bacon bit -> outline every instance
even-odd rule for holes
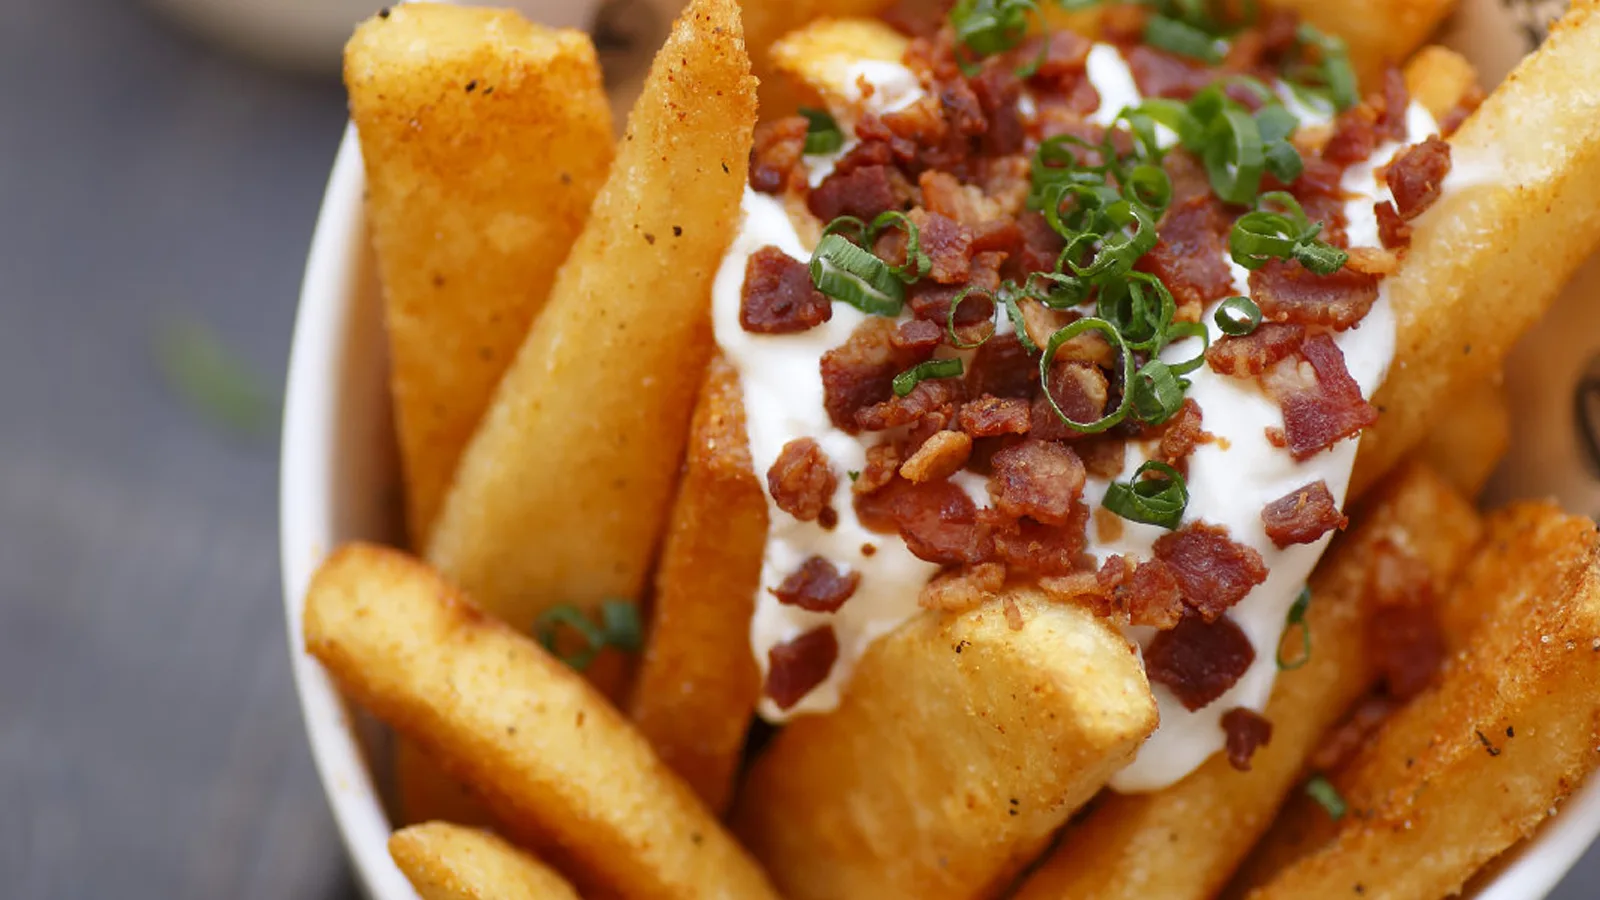
[[[785,577],[781,584],[771,591],[782,604],[795,606],[809,611],[829,613],[837,611],[855,592],[860,582],[860,574],[856,572],[841,573],[830,561],[819,556],[810,556],[797,570]]]
[[[919,207],[909,214],[910,221],[919,228],[921,249],[927,254],[931,263],[928,277],[938,283],[952,285],[965,283],[970,276],[972,256],[972,236],[970,231],[955,221],[937,213],[927,211]]]
[[[824,222],[828,222],[842,215],[850,215],[869,221],[884,211],[901,209],[912,198],[911,187],[899,170],[886,165],[873,165],[856,168],[844,173],[837,168],[810,192],[807,205],[811,212]]]
[[[1304,172],[1288,189],[1302,205],[1309,220],[1325,224],[1320,238],[1340,248],[1348,246],[1347,221],[1344,211],[1346,200],[1342,186],[1344,165],[1317,156],[1307,156],[1304,161]]]
[[[1099,571],[1082,570],[1063,575],[1038,578],[1038,586],[1055,602],[1076,604],[1103,618],[1125,618],[1115,603],[1113,587],[1102,583]]]
[[[1003,253],[1006,259],[1020,247],[1022,239],[1021,231],[1013,218],[1003,214],[998,217],[981,223],[974,228],[972,246],[975,254],[991,252]]]
[[[975,607],[995,597],[1004,585],[1006,573],[1005,567],[1001,563],[987,562],[956,569],[947,569],[937,574],[921,591],[918,602],[920,608],[948,612],[961,612]]]
[[[1349,520],[1342,514],[1325,481],[1317,480],[1265,505],[1261,515],[1267,536],[1281,549],[1290,545],[1312,543],[1331,530],[1344,530]]]
[[[1439,124],[1441,136],[1447,138],[1454,134],[1464,122],[1481,104],[1485,98],[1485,94],[1479,85],[1472,84],[1463,94],[1455,106],[1440,119]]]
[[[1010,519],[992,510],[981,510],[980,519],[991,524],[994,553],[1012,572],[1044,576],[1070,574],[1093,564],[1092,557],[1085,558],[1083,551],[1087,539],[1086,530],[1089,509],[1085,503],[1074,504],[1072,515],[1066,524],[1058,526],[1047,525],[1028,519]]]
[[[832,626],[825,624],[802,634],[792,640],[772,646],[768,651],[769,669],[764,693],[781,709],[788,710],[827,678],[838,656],[838,643]]]
[[[1390,65],[1384,72],[1382,108],[1377,117],[1375,129],[1377,135],[1385,139],[1402,142],[1407,136],[1406,118],[1410,100],[1409,92],[1403,75],[1399,69]]]
[[[1004,616],[1011,631],[1019,631],[1024,627],[1025,623],[1022,613],[1013,596],[1006,595],[1003,605]]]
[[[1019,398],[999,398],[988,394],[961,405],[958,415],[958,423],[961,430],[974,437],[990,437],[1008,434],[1027,434],[1030,426],[1030,402]]]
[[[931,426],[927,433],[945,428],[956,416],[956,406],[964,397],[964,384],[957,379],[929,379],[918,383],[905,397],[893,397],[858,411],[855,416],[855,424],[863,431],[880,431],[911,424]]]
[[[855,329],[845,344],[825,352],[820,362],[824,393],[824,405],[833,424],[848,433],[857,434],[856,416],[858,411],[892,397],[892,381],[895,375],[926,358],[924,354],[912,354],[894,347],[894,339],[897,329],[893,321],[884,317],[873,316],[866,319]]]
[[[792,184],[803,185],[805,181],[803,163],[803,148],[809,124],[804,117],[794,116],[761,123],[755,129],[749,169],[749,179],[752,189],[767,194],[779,194]]]
[[[1178,582],[1184,603],[1208,622],[1214,621],[1248,594],[1250,589],[1264,581],[1268,571],[1259,553],[1252,548],[1234,541],[1225,527],[1196,522],[1158,538],[1153,546],[1155,556],[1169,566]]]
[[[1241,707],[1230,710],[1222,716],[1221,725],[1225,733],[1226,756],[1231,766],[1242,773],[1251,770],[1250,762],[1257,748],[1270,744],[1273,728],[1271,721],[1251,710]]]
[[[1310,770],[1327,772],[1340,770],[1368,743],[1391,713],[1401,706],[1399,701],[1385,695],[1371,694],[1359,701],[1340,723],[1336,725],[1325,735],[1308,760]]]
[[[1207,194],[1171,205],[1158,225],[1158,243],[1138,261],[1136,268],[1159,277],[1171,292],[1180,310],[1180,320],[1195,321],[1206,304],[1233,293],[1233,276],[1227,260],[1227,248],[1222,236],[1228,226],[1220,203]]]
[[[1085,470],[1078,455],[1064,445],[1031,439],[996,453],[991,462],[992,472],[988,484],[989,493],[995,507],[1001,514],[1016,518],[1027,517],[1048,525],[1066,525],[1081,497],[1086,478]]]
[[[1353,437],[1377,420],[1377,410],[1362,397],[1359,386],[1349,374],[1341,351],[1330,336],[1323,334],[1306,340],[1298,351],[1315,375],[1308,385],[1299,366],[1286,360],[1269,373],[1266,381],[1268,392],[1278,400],[1284,414],[1285,425],[1283,432],[1285,443],[1296,460],[1304,460],[1344,439]]]
[[[1051,336],[1077,317],[1076,313],[1048,308],[1041,303],[1030,298],[1019,300],[1018,309],[1022,316],[1024,330],[1029,338],[1037,346],[1042,347],[1047,344]],[[1065,346],[1058,351],[1057,357],[1063,359],[1076,359],[1083,362],[1081,355],[1073,356],[1075,351],[1082,352],[1088,345],[1075,343],[1070,347]]]
[[[1188,153],[1168,153],[1163,162],[1163,167],[1172,183],[1173,195],[1171,203],[1173,207],[1196,200],[1202,200],[1212,197],[1209,177],[1202,164],[1198,159]]]
[[[1210,442],[1212,436],[1202,429],[1203,416],[1199,405],[1191,398],[1185,398],[1179,409],[1163,427],[1155,458],[1178,468],[1198,444]]]
[[[828,506],[838,480],[831,469],[830,462],[826,454],[814,439],[802,436],[786,443],[767,474],[768,489],[779,508],[802,521],[817,521]]]
[[[894,480],[902,461],[899,450],[893,442],[887,441],[868,447],[866,451],[866,465],[852,485],[852,492],[857,495],[873,493],[886,486]]]
[[[1397,255],[1389,250],[1370,247],[1349,247],[1346,267],[1352,271],[1381,278],[1393,274],[1398,270],[1399,260]]]
[[[743,329],[752,333],[775,334],[794,333],[809,329],[831,319],[832,307],[827,297],[813,287],[806,265],[794,259],[775,246],[767,245],[750,256],[747,263],[740,310],[740,323]]]
[[[1037,363],[1023,347],[1015,334],[1006,334],[993,337],[977,349],[968,368],[966,378],[969,395],[1027,399],[1031,398],[1039,381],[1039,368]]]
[[[971,455],[972,439],[968,434],[958,431],[939,431],[922,444],[901,466],[899,474],[910,482],[924,482],[946,479],[964,466]]]
[[[1205,68],[1194,65],[1176,56],[1143,44],[1138,44],[1125,51],[1126,60],[1140,93],[1147,97],[1163,97],[1188,100],[1214,80],[1214,74]]]
[[[931,322],[921,319],[911,319],[900,323],[890,342],[897,350],[906,350],[918,354],[929,353],[943,341],[944,333],[938,326]]]
[[[990,157],[1015,153],[1022,149],[1025,137],[1018,102],[1023,88],[1012,65],[994,63],[985,66],[978,76],[969,81],[987,120],[987,128],[983,136],[983,153]]]
[[[976,229],[988,222],[1002,217],[1003,213],[997,209],[994,201],[975,185],[964,185],[951,174],[934,170],[923,171],[919,178],[923,205],[928,212],[946,217],[970,229]]]
[[[1401,219],[1411,221],[1428,209],[1440,196],[1443,181],[1452,166],[1451,145],[1433,134],[1423,142],[1403,149],[1388,166],[1386,177],[1395,202],[1396,209]]]
[[[965,286],[940,284],[926,278],[910,287],[907,299],[914,316],[935,325],[943,334],[950,324],[950,305]],[[991,332],[995,316],[995,304],[989,297],[979,294],[970,294],[961,301],[955,313],[954,319],[958,335],[964,343],[978,342]]]
[[[1255,651],[1248,638],[1231,618],[1225,616],[1209,622],[1195,615],[1186,615],[1173,629],[1158,633],[1144,652],[1147,675],[1150,681],[1166,685],[1189,712],[1199,710],[1217,699],[1236,683],[1254,661]]]
[[[1138,564],[1124,590],[1130,625],[1149,626],[1164,630],[1174,628],[1183,617],[1184,609],[1180,584],[1172,568],[1160,559],[1144,560]]]
[[[1326,276],[1318,275],[1306,269],[1297,261],[1272,260],[1249,276],[1250,295],[1259,306],[1265,318],[1271,321],[1330,327],[1336,330],[1345,330],[1359,323],[1378,298],[1378,278],[1346,267]]]
[[[1064,414],[1075,422],[1086,423],[1099,419],[1104,413],[1109,394],[1109,383],[1099,367],[1086,363],[1058,360],[1051,371],[1049,393]],[[1065,423],[1050,404],[1050,400],[1041,391],[1033,402],[1031,435],[1044,440],[1074,440],[1084,436]]]
[[[1044,217],[1036,212],[1028,212],[1017,216],[1016,223],[1021,233],[1021,246],[1015,259],[1017,274],[1024,278],[1027,273],[1037,271],[1051,271],[1065,243],[1061,236],[1052,229]]]
[[[1105,434],[1077,442],[1075,448],[1084,463],[1087,473],[1091,476],[1108,480],[1119,477],[1125,467],[1126,455],[1126,442],[1119,438]]]
[[[1336,121],[1334,131],[1323,151],[1323,159],[1340,166],[1344,166],[1368,159],[1379,142],[1376,126],[1378,114],[1371,106],[1363,103],[1342,113]]]
[[[1393,250],[1401,250],[1410,246],[1412,231],[1411,225],[1402,220],[1391,201],[1383,201],[1374,205],[1374,211],[1377,221],[1381,241],[1384,247]]]
[[[1047,38],[1043,56],[1032,78],[1035,83],[1066,93],[1085,72],[1088,57],[1093,45],[1089,39],[1065,28],[1050,31]],[[1022,51],[1023,56],[1032,60],[1039,50],[1037,39]]]
[[[1305,329],[1299,325],[1263,323],[1254,331],[1244,336],[1224,336],[1206,350],[1206,359],[1211,368],[1220,374],[1244,377],[1259,375],[1296,352],[1305,339]]]
[[[1103,543],[1113,543],[1121,539],[1125,529],[1124,519],[1102,506],[1095,506],[1092,515],[1098,538]]]
[[[945,565],[986,562],[992,547],[987,526],[979,521],[977,508],[969,496],[958,486],[948,481],[913,483],[899,479],[875,493],[856,496],[854,502],[857,514],[864,527],[877,532],[898,532],[913,554],[924,560]]]

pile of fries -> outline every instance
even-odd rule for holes
[[[1347,528],[1317,567],[1295,639],[1316,651],[1279,675],[1265,712],[1272,734],[1241,771],[1221,752],[1171,787],[1137,795],[1102,790],[1158,726],[1156,702],[1137,649],[1093,612],[1025,585],[967,609],[922,612],[866,650],[837,711],[799,717],[772,736],[751,724],[762,686],[749,637],[770,511],[747,446],[737,370],[717,356],[709,310],[713,279],[740,220],[756,123],[840,90],[837,59],[899,59],[903,41],[876,22],[876,0],[691,0],[660,51],[617,144],[594,47],[584,34],[535,26],[506,11],[421,3],[398,6],[364,22],[347,48],[345,76],[366,165],[370,228],[382,279],[411,551],[356,543],[332,551],[305,597],[304,642],[349,697],[395,729],[402,827],[389,843],[393,858],[424,898],[685,898],[1435,898],[1452,894],[1556,811],[1600,760],[1600,536],[1592,522],[1539,502],[1484,513],[1472,502],[1509,441],[1499,366],[1600,236],[1600,0],[1577,0],[1546,41],[1448,138],[1458,159],[1486,160],[1494,177],[1438,201],[1388,285],[1396,316],[1396,360],[1373,402],[1383,415],[1360,439]],[[1472,68],[1452,52],[1420,45],[1449,9],[1443,0],[1289,1],[1345,41],[1364,80],[1401,58],[1410,95],[1438,116],[1478,95]],[[1410,687],[1377,648],[1419,606],[1437,616],[1443,664]],[[1098,16],[1050,9],[1043,17],[1092,31]]]

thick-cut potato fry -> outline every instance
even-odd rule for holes
[[[579,895],[560,874],[490,832],[444,822],[432,822],[405,828],[392,835],[388,845],[391,856],[423,900],[578,900]]]
[[[489,827],[494,825],[494,818],[465,784],[453,777],[413,742],[404,738],[396,738],[393,758],[395,792],[400,823],[408,825],[440,820],[468,826]]]
[[[874,17],[893,4],[893,0],[748,0],[743,5],[745,33],[754,72],[760,82],[761,112],[763,119],[774,119],[793,112],[798,102],[798,94],[793,83],[783,77],[772,53],[773,46],[787,34],[820,19]]]
[[[345,50],[345,80],[366,166],[369,222],[383,287],[395,410],[405,487],[408,529],[414,546],[424,546],[459,459],[524,335],[548,296],[557,269],[575,240],[611,161],[611,117],[593,45],[582,32],[533,25],[511,11],[418,3],[401,5],[360,25]]]
[[[1514,341],[1542,314],[1576,266],[1600,241],[1600,87],[1600,1],[1576,0],[1539,50],[1526,59],[1450,139],[1454,170],[1436,207],[1416,221],[1412,246],[1398,273],[1386,281],[1397,316],[1395,366],[1373,400],[1383,415],[1364,435],[1351,486],[1355,496],[1422,439],[1434,423],[1451,414],[1455,399],[1497,370]]]
[[[1329,3],[1324,0],[1269,0],[1269,5],[1294,10],[1305,20],[1332,34],[1341,36],[1347,42],[1351,62],[1365,85],[1376,85],[1386,65],[1397,64],[1411,56],[1424,42],[1456,4],[1456,0],[1345,0],[1339,3]]]
[[[657,575],[651,628],[631,705],[631,716],[664,761],[683,777],[713,811],[722,811],[728,803],[747,728],[760,692],[760,675],[747,648],[768,523],[767,502],[750,460],[738,371],[719,357],[711,363],[692,424],[684,474],[679,486]]]
[[[808,102],[822,101],[831,106],[844,106],[854,103],[862,94],[856,83],[859,62],[865,61],[901,63],[910,40],[878,19],[851,18],[817,20],[781,38],[770,50],[772,65],[800,88]]]
[[[1481,533],[1481,524],[1471,506],[1437,475],[1418,465],[1394,474],[1358,514],[1358,523],[1335,545],[1310,581],[1313,599],[1307,618],[1312,651],[1304,667],[1280,674],[1264,715],[1273,723],[1272,741],[1255,752],[1249,773],[1236,771],[1221,752],[1176,785],[1155,793],[1107,796],[1080,822],[1069,827],[1055,851],[1016,894],[1017,900],[1056,900],[1060,898],[1202,900],[1214,896],[1269,823],[1320,737],[1371,684],[1375,676],[1365,652],[1369,586],[1383,555],[1403,552],[1424,564],[1419,570],[1441,593]]]
[[[1407,89],[1413,100],[1423,106],[1437,120],[1441,120],[1461,102],[1481,90],[1478,73],[1471,63],[1457,52],[1438,45],[1431,45],[1420,48],[1406,63],[1403,70]]]
[[[1564,514],[1549,504],[1522,504],[1493,515],[1484,547],[1464,571],[1449,603],[1486,611],[1468,644],[1449,662],[1438,683],[1395,713],[1363,751],[1334,779],[1350,808],[1331,841],[1293,862],[1249,896],[1258,900],[1344,898],[1357,894],[1401,900],[1429,900],[1456,892],[1478,868],[1530,832],[1594,769],[1600,728],[1600,698],[1592,688],[1600,675],[1600,543],[1593,522]]]
[[[528,638],[483,611],[422,563],[390,549],[355,543],[333,553],[318,570],[307,594],[304,624],[306,645],[348,693],[468,783],[512,833],[551,846],[564,870],[584,883],[638,898],[757,898],[774,896],[759,868],[681,781],[652,752],[646,740],[587,682]]]
[[[790,900],[854,897],[993,897],[1109,775],[1126,763],[1156,724],[1157,711],[1137,655],[1113,625],[1078,607],[1051,602],[1032,589],[1019,589],[959,615],[923,613],[867,649],[837,712],[798,719],[788,725],[754,766],[736,803],[735,827]],[[1008,611],[1024,620],[1019,630],[1008,624]]]
[[[1456,399],[1450,414],[1435,424],[1413,454],[1415,458],[1423,460],[1467,497],[1477,497],[1502,458],[1510,443],[1510,414],[1505,388],[1498,372],[1492,377]]]
[[[692,406],[712,349],[710,294],[712,279],[739,219],[755,113],[755,95],[734,0],[695,0],[684,12],[654,63],[609,179],[597,198],[590,219],[557,278],[549,304],[521,346],[461,464],[430,543],[429,559],[494,614],[527,629],[541,611],[561,602],[591,607],[607,596],[638,598],[659,536],[685,443]]]

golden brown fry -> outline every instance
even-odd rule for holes
[[[1420,48],[1406,63],[1403,70],[1407,89],[1413,100],[1423,106],[1437,120],[1441,120],[1465,100],[1480,90],[1478,73],[1467,59],[1454,51],[1438,45],[1431,45]]]
[[[1505,389],[1498,374],[1456,398],[1450,413],[1434,425],[1412,456],[1424,461],[1466,496],[1477,497],[1502,458],[1510,443],[1510,416]]]
[[[1521,504],[1490,518],[1488,539],[1463,573],[1448,604],[1486,611],[1470,642],[1449,662],[1438,683],[1394,714],[1374,739],[1334,780],[1350,809],[1331,841],[1288,865],[1250,896],[1258,900],[1344,898],[1373,888],[1385,898],[1426,900],[1454,893],[1479,867],[1531,832],[1595,765],[1600,724],[1600,697],[1593,691],[1600,667],[1600,540],[1592,521],[1564,514],[1549,504]]]
[[[1322,735],[1375,679],[1364,645],[1369,584],[1382,555],[1406,552],[1424,564],[1419,572],[1442,590],[1479,537],[1482,526],[1471,506],[1437,475],[1418,465],[1397,472],[1368,502],[1349,534],[1339,539],[1310,581],[1313,599],[1308,615],[1312,651],[1304,667],[1280,674],[1265,714],[1273,724],[1272,741],[1255,752],[1249,773],[1236,771],[1220,753],[1178,784],[1156,793],[1106,796],[1082,821],[1068,828],[1057,848],[1016,893],[1017,900],[1052,900],[1058,898],[1201,900],[1214,896],[1265,829]]]
[[[419,3],[398,6],[361,24],[345,50],[345,76],[352,118],[359,130],[367,176],[369,222],[383,285],[395,411],[406,489],[407,523],[414,546],[424,546],[458,461],[524,335],[549,294],[557,270],[580,230],[611,160],[611,118],[593,45],[584,33],[532,25],[511,11]]]
[[[578,900],[579,895],[559,873],[490,832],[444,822],[431,822],[402,829],[391,836],[388,845],[391,856],[423,900]]]
[[[1569,13],[1554,28],[1548,40],[1499,86],[1450,139],[1455,167],[1440,202],[1415,224],[1412,247],[1399,272],[1387,282],[1397,318],[1395,365],[1373,402],[1384,411],[1378,423],[1364,434],[1351,487],[1355,496],[1426,435],[1435,422],[1451,414],[1454,399],[1498,370],[1510,346],[1542,314],[1578,263],[1600,242],[1600,94],[1590,88],[1600,80],[1600,20],[1596,0],[1575,0]]]
[[[395,785],[399,819],[402,824],[416,824],[436,820],[477,827],[490,827],[494,825],[493,817],[466,785],[450,775],[413,742],[404,738],[396,738],[393,759]]]
[[[735,827],[790,900],[853,897],[987,897],[995,895],[1111,773],[1125,764],[1156,724],[1157,712],[1138,658],[1114,626],[1078,607],[1050,602],[1034,589],[1018,589],[963,614],[922,614],[867,649],[837,712],[792,721],[753,767],[736,804]],[[1026,621],[1019,631],[1006,624],[1011,603]]]
[[[745,33],[754,72],[760,82],[761,115],[763,119],[774,119],[792,113],[798,103],[798,94],[793,83],[783,76],[771,52],[773,45],[786,35],[816,20],[832,18],[871,18],[891,6],[894,0],[748,0],[743,5]]]
[[[563,870],[587,884],[639,898],[758,898],[774,896],[759,868],[681,781],[654,755],[645,739],[587,682],[532,641],[478,607],[422,563],[393,550],[355,543],[333,553],[315,575],[306,599],[304,641],[345,691],[468,783],[509,829],[558,850]]]
[[[878,19],[850,18],[817,20],[781,38],[770,50],[772,65],[805,95],[803,99],[811,103],[821,101],[834,108],[853,104],[861,94],[851,73],[862,60],[901,62],[910,40]]]
[[[1269,0],[1269,5],[1296,11],[1305,20],[1327,32],[1342,37],[1347,43],[1351,62],[1365,86],[1377,85],[1385,66],[1406,60],[1419,48],[1456,4],[1456,0],[1346,0],[1340,3],[1329,3],[1324,0]]]
[[[767,502],[750,460],[738,371],[718,356],[710,365],[692,423],[685,471],[678,490],[658,571],[650,632],[631,706],[631,716],[661,758],[689,783],[713,811],[722,812],[729,800],[747,728],[760,692],[760,675],[746,648],[768,525]]]
[[[429,547],[430,560],[495,614],[526,629],[542,610],[563,602],[591,607],[607,596],[639,598],[671,496],[695,398],[711,349],[710,284],[736,225],[747,169],[756,102],[734,0],[696,0],[685,11],[659,55],[630,121],[623,147],[580,238],[557,278],[548,306],[521,346],[464,458]]]

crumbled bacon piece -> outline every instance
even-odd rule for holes
[[[1238,771],[1250,772],[1250,763],[1257,749],[1270,743],[1273,730],[1271,721],[1251,710],[1241,707],[1230,710],[1222,716],[1221,725],[1225,733],[1226,756],[1231,766]]]
[[[1125,467],[1126,453],[1126,442],[1122,439],[1104,433],[1079,441],[1073,446],[1084,463],[1087,473],[1094,477],[1109,480],[1119,477]]]
[[[804,184],[803,149],[809,123],[804,117],[792,116],[758,124],[755,130],[749,169],[749,180],[752,188],[762,193],[779,194],[791,183]]]
[[[958,424],[963,431],[975,437],[991,437],[1009,434],[1027,434],[1030,427],[1030,402],[1019,398],[1003,398],[985,395],[961,405],[958,415]]]
[[[951,378],[921,380],[906,396],[892,396],[886,400],[856,412],[855,423],[862,431],[880,431],[911,424],[931,424],[928,434],[943,428],[955,419],[957,405],[963,398],[964,382]]]
[[[1401,218],[1390,200],[1374,204],[1374,211],[1377,221],[1381,243],[1386,249],[1399,250],[1410,246],[1412,227]]]
[[[1004,515],[1017,518],[1027,517],[1048,525],[1061,525],[1067,522],[1081,497],[1086,478],[1084,467],[1078,456],[1066,446],[1056,443],[1030,439],[995,454],[991,462],[992,473],[988,485],[995,508]]]
[[[1000,218],[1003,214],[996,206],[995,201],[976,185],[965,185],[948,173],[928,169],[919,176],[919,186],[922,192],[922,204],[928,212],[946,217],[970,229],[976,230],[985,223]]]
[[[992,510],[984,510],[979,515],[991,524],[994,553],[1014,572],[1044,576],[1071,574],[1093,564],[1093,559],[1083,553],[1087,538],[1088,505],[1080,503],[1074,505],[1070,519],[1064,525],[1047,525],[1028,519],[1010,519]]]
[[[1422,142],[1401,150],[1387,168],[1386,178],[1394,198],[1396,210],[1400,218],[1407,221],[1413,220],[1429,208],[1440,196],[1443,182],[1452,165],[1450,144],[1433,135]]]
[[[813,612],[835,612],[854,594],[861,580],[858,572],[841,573],[830,561],[819,556],[811,556],[805,560],[797,570],[789,574],[772,592],[782,604],[791,605]]]
[[[951,218],[919,208],[912,210],[908,218],[918,227],[921,248],[931,262],[928,277],[941,284],[955,284],[967,282],[970,273],[972,257],[972,233]]]
[[[1349,522],[1341,512],[1325,481],[1319,479],[1267,504],[1261,514],[1267,536],[1281,549],[1290,545],[1312,543],[1328,532],[1337,529],[1342,530]]]
[[[821,358],[820,367],[824,391],[824,406],[835,426],[849,433],[857,433],[856,415],[858,411],[887,400],[892,394],[892,381],[895,375],[926,358],[926,354],[913,354],[894,346],[896,324],[888,318],[874,316],[866,319],[855,329],[845,344],[827,351]]]
[[[1338,165],[1343,166],[1362,161],[1370,157],[1379,142],[1376,125],[1378,113],[1364,102],[1344,112],[1336,120],[1334,132],[1323,149],[1323,159]]]
[[[1337,771],[1353,758],[1368,742],[1392,712],[1400,706],[1400,702],[1384,694],[1370,694],[1358,702],[1343,720],[1326,733],[1308,760],[1308,768],[1313,771]]]
[[[1359,323],[1377,300],[1379,278],[1346,267],[1328,275],[1318,275],[1305,268],[1297,261],[1272,260],[1249,276],[1250,294],[1266,320],[1345,330]]]
[[[1259,553],[1252,548],[1234,541],[1226,528],[1197,521],[1158,538],[1153,546],[1155,557],[1168,565],[1177,581],[1185,604],[1207,621],[1214,621],[1245,597],[1252,588],[1265,580],[1268,571]]]
[[[1233,277],[1226,258],[1226,244],[1223,237],[1228,225],[1219,202],[1206,194],[1170,206],[1158,226],[1159,239],[1156,245],[1140,259],[1136,267],[1161,279],[1172,294],[1186,320],[1194,321],[1206,304],[1233,292]]]
[[[1387,249],[1371,247],[1354,247],[1347,250],[1348,256],[1346,266],[1350,271],[1381,278],[1395,273],[1398,269],[1399,260],[1396,254]]]
[[[1304,460],[1342,440],[1355,436],[1377,419],[1377,411],[1362,396],[1360,388],[1346,369],[1342,352],[1332,338],[1324,334],[1307,339],[1298,350],[1314,376],[1308,380],[1300,367],[1287,360],[1269,373],[1266,380],[1268,390],[1278,401],[1284,413],[1283,439],[1295,459]]]
[[[986,65],[977,76],[969,81],[987,120],[987,127],[983,135],[983,152],[990,156],[1010,154],[1022,149],[1025,135],[1017,103],[1022,91],[1022,85],[1015,72],[1015,67],[1001,59]]]
[[[768,651],[769,669],[764,693],[781,709],[790,709],[827,678],[838,656],[838,642],[831,625],[821,625],[789,641],[773,645]]]
[[[1334,246],[1348,247],[1347,220],[1344,210],[1346,199],[1342,185],[1344,165],[1318,156],[1307,156],[1304,161],[1304,169],[1301,175],[1289,188],[1290,193],[1300,202],[1308,220],[1324,224],[1319,238]]]
[[[1187,710],[1195,711],[1205,707],[1220,697],[1239,680],[1254,661],[1255,651],[1248,638],[1232,619],[1225,616],[1209,622],[1197,616],[1187,615],[1172,629],[1158,633],[1143,653],[1148,680],[1167,686]]]
[[[946,479],[965,465],[972,452],[972,439],[968,434],[958,431],[939,431],[930,436],[902,465],[898,473],[910,482],[926,482]]]
[[[1016,334],[1005,334],[992,337],[976,350],[967,371],[968,393],[973,396],[988,395],[1001,398],[1031,398],[1039,381],[1039,367],[1037,362],[1024,348]]]
[[[946,333],[935,324],[924,319],[910,319],[900,324],[891,340],[894,348],[920,353],[929,353],[943,341]]]
[[[1093,44],[1089,39],[1071,30],[1062,28],[1050,31],[1047,37],[1043,55],[1032,77],[1037,82],[1045,86],[1053,85],[1059,89],[1068,88],[1086,71],[1087,59]],[[1031,59],[1039,52],[1036,46],[1025,50],[1024,55]]]
[[[897,169],[887,165],[860,166],[847,172],[836,169],[811,191],[807,203],[811,212],[825,223],[843,215],[853,216],[869,221],[884,211],[901,209],[911,198],[911,186]]]
[[[780,509],[802,521],[814,521],[822,517],[837,485],[837,480],[826,454],[813,438],[804,437],[794,439],[785,444],[767,474],[768,489]]]
[[[1305,329],[1299,325],[1262,322],[1251,334],[1239,336],[1224,336],[1206,350],[1206,359],[1211,368],[1220,374],[1244,377],[1259,375],[1294,353],[1305,340]]]
[[[1215,76],[1208,69],[1193,64],[1177,56],[1144,44],[1138,44],[1128,49],[1124,55],[1140,93],[1147,97],[1163,97],[1187,100],[1211,83]]]
[[[1064,239],[1052,229],[1045,218],[1037,212],[1027,212],[1017,217],[1016,224],[1021,233],[1021,245],[1015,260],[1018,274],[1025,278],[1025,273],[1053,270],[1057,259],[1065,245]]]
[[[997,595],[1005,581],[1005,568],[1001,563],[988,562],[956,569],[945,570],[936,575],[921,591],[918,602],[921,608],[948,612],[959,612],[976,607]]]
[[[750,256],[747,263],[740,310],[740,324],[744,330],[755,333],[778,334],[804,331],[829,320],[833,309],[827,297],[813,287],[806,265],[794,259],[775,246],[770,245],[760,249]]]
[[[1109,382],[1098,367],[1087,363],[1057,360],[1051,371],[1048,399],[1041,390],[1035,399],[1032,412],[1032,435],[1045,440],[1070,440],[1083,436],[1060,418],[1063,413],[1074,422],[1085,424],[1096,421],[1103,416],[1109,395]],[[1055,408],[1049,401],[1054,398]]]
[[[866,451],[866,465],[853,482],[852,490],[856,495],[869,494],[887,486],[894,480],[902,461],[901,455],[895,443],[890,440],[868,447]]]
[[[1180,585],[1171,568],[1159,559],[1140,561],[1124,588],[1130,624],[1136,626],[1151,626],[1163,630],[1172,628],[1178,624],[1184,613]]]
[[[1198,444],[1209,441],[1212,437],[1202,429],[1203,416],[1200,407],[1192,398],[1185,398],[1179,409],[1163,427],[1157,450],[1156,457],[1169,465],[1179,466]]]
[[[990,549],[988,529],[979,522],[975,504],[960,487],[947,481],[935,481],[916,484],[903,480],[896,480],[882,490],[866,495],[857,495],[854,502],[859,519],[870,530],[899,533],[913,554],[926,561],[949,565],[987,561]]]
[[[1404,76],[1398,68],[1389,65],[1384,72],[1383,91],[1383,104],[1374,124],[1375,132],[1379,137],[1394,141],[1406,140],[1407,134],[1406,120],[1410,99],[1409,93]]]

